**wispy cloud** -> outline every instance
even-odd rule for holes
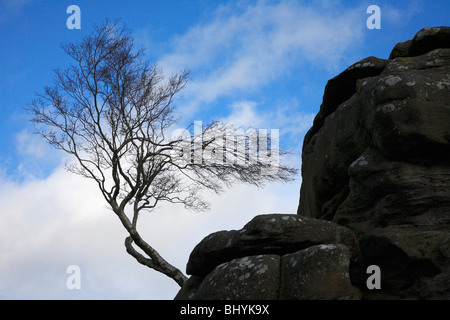
[[[384,4],[380,7],[382,14],[382,19],[386,21],[395,25],[403,24],[403,25],[407,23],[421,12],[426,5],[427,4],[420,0],[413,0],[408,2],[408,6],[407,7],[390,3],[388,4]]]
[[[26,128],[16,134],[15,139],[15,151],[17,155],[15,163],[11,164],[13,167],[14,177],[19,180],[24,180],[42,178],[48,175],[50,171],[62,164],[66,155],[59,152],[45,142],[45,140],[39,136],[30,132],[30,130]]]
[[[16,146],[17,150],[21,155],[25,156],[29,156],[38,159],[44,159],[48,155],[48,151],[52,148],[47,144],[45,142],[40,136],[34,135],[30,133],[28,129],[24,129],[16,135]]]
[[[191,99],[191,106],[194,110],[201,103],[209,103],[220,97],[239,91],[258,89],[289,72],[291,67],[313,64],[322,69],[337,69],[346,52],[363,37],[363,24],[359,23],[364,16],[360,8],[341,10],[327,2],[324,7],[313,7],[291,1],[284,1],[274,4],[270,4],[264,1],[259,1],[255,4],[236,11],[232,4],[222,7],[208,22],[194,27],[184,34],[177,37],[173,40],[171,52],[160,59],[159,64],[166,70],[174,71],[188,67],[196,75],[187,89],[187,94]]]
[[[0,3],[2,9],[7,10],[17,11],[23,8],[27,4],[32,2],[32,0],[1,0]]]
[[[245,128],[249,127],[269,129],[280,129],[281,139],[300,139],[312,125],[315,115],[316,114],[303,112],[297,103],[293,102],[289,104],[279,105],[272,108],[261,108],[256,101],[237,101],[230,106],[231,112],[225,117],[220,119],[228,123],[232,123],[234,126]]]
[[[22,10],[25,6],[32,2],[32,0],[0,0],[0,22],[2,22],[8,18],[8,16],[13,15],[11,14],[16,14]]]

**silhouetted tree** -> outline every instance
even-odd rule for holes
[[[155,66],[143,59],[144,51],[135,47],[130,31],[118,23],[110,23],[106,21],[79,42],[61,46],[74,63],[65,69],[57,69],[54,84],[38,94],[28,107],[37,131],[51,145],[72,155],[76,161],[66,166],[68,170],[96,182],[101,193],[128,233],[125,242],[126,251],[139,262],[174,279],[181,287],[187,278],[181,271],[163,259],[159,253],[143,239],[137,229],[139,214],[145,211],[151,211],[162,201],[180,203],[193,210],[206,210],[209,204],[201,198],[201,189],[209,189],[219,193],[236,182],[245,182],[260,186],[269,181],[290,181],[297,170],[280,165],[278,156],[285,153],[276,148],[278,141],[263,130],[249,129],[245,132],[222,122],[214,121],[205,126],[195,127],[194,134],[188,134],[193,130],[172,130],[177,121],[174,115],[174,102],[176,94],[186,85],[189,73],[183,72],[167,77]]]

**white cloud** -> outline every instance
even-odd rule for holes
[[[24,129],[15,135],[15,150],[18,157],[13,169],[14,176],[20,180],[41,178],[47,175],[48,171],[59,165],[63,160],[65,155],[63,153],[56,150],[51,146],[41,137],[35,134],[30,133],[29,129]]]
[[[17,150],[21,155],[26,156],[32,157],[40,160],[45,159],[48,154],[49,150],[53,150],[40,136],[34,135],[29,132],[28,129],[24,129],[16,135],[16,146]]]
[[[234,103],[230,107],[231,111],[229,115],[222,119],[222,120],[235,126],[244,128],[248,127],[259,128],[264,128],[267,124],[266,119],[264,119],[264,115],[257,111],[257,103],[252,101],[239,101]]]
[[[253,101],[240,101],[233,103],[230,107],[231,111],[229,115],[220,120],[231,123],[238,127],[246,128],[251,127],[259,129],[279,129],[282,138],[289,139],[302,139],[307,130],[312,126],[315,114],[311,113],[306,113],[301,110],[298,103],[294,102],[290,104],[278,105],[273,108],[263,108]]]
[[[58,169],[46,179],[30,181],[20,184],[0,180],[0,211],[2,222],[0,226],[0,255],[2,259],[0,266],[0,299],[173,299],[179,288],[172,280],[139,264],[125,252],[123,243],[126,234],[117,218],[107,209],[93,182]],[[220,197],[208,193],[204,196],[212,202],[211,211],[203,213],[188,212],[181,206],[167,205],[152,213],[141,217],[140,230],[143,236],[169,261],[184,271],[190,252],[199,241],[210,233],[220,230],[239,229],[255,215],[273,212],[295,212],[298,200],[299,181],[287,185],[275,184],[261,190],[240,184]],[[81,290],[69,290],[66,286],[66,268],[73,263],[81,268]]]
[[[311,7],[291,1],[282,1],[276,4],[269,4],[264,1],[258,1],[255,5],[247,7],[243,10],[234,10],[231,4],[218,10],[209,22],[194,27],[184,34],[174,39],[172,52],[162,57],[158,64],[169,72],[187,68],[191,69],[196,76],[185,91],[191,100],[190,109],[195,110],[200,103],[209,103],[222,96],[241,90],[255,90],[288,73],[290,68],[313,64],[322,69],[333,70],[338,68],[347,51],[362,38],[365,24],[361,23],[365,13],[358,8],[345,11],[340,10],[335,6]]]
[[[313,121],[316,115],[315,113],[305,113],[295,104],[292,105],[281,105],[274,109],[272,117],[273,121],[279,126],[282,131],[282,134],[287,136],[291,138],[303,139],[305,133],[312,127]]]
[[[391,4],[384,4],[380,6],[382,21],[382,25],[384,20],[395,25],[404,25],[406,24],[417,15],[421,13],[425,4],[419,0],[412,0],[414,1],[409,1],[407,7],[395,7]]]

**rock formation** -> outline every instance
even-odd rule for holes
[[[412,40],[396,45],[387,61],[371,57],[355,64],[327,83],[322,105],[312,127],[305,137],[302,155],[302,184],[298,214],[321,219],[331,220],[356,232],[363,257],[362,264],[351,269],[352,282],[364,290],[366,276],[365,266],[375,264],[382,268],[383,295],[401,298],[450,298],[450,265],[449,260],[450,200],[450,28],[423,28]]]
[[[354,297],[354,290],[349,279],[349,262],[360,260],[361,256],[356,236],[352,231],[333,222],[290,214],[268,214],[256,216],[240,230],[222,231],[211,234],[202,240],[191,253],[187,266],[187,272],[192,276],[178,294],[176,299],[306,299],[350,299]]]
[[[396,45],[387,60],[370,57],[356,63],[328,82],[325,88],[323,102],[311,128],[305,136],[302,154],[302,184],[297,215],[284,215],[278,214],[257,216],[240,230],[217,232],[205,238],[192,252],[187,267],[190,279],[177,295],[177,299],[438,299],[450,299],[450,27],[421,29],[413,39]],[[366,282],[368,275],[366,271],[369,265],[377,265],[381,271],[381,289],[368,289]]]

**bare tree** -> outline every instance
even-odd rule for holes
[[[187,278],[181,271],[163,259],[159,253],[142,238],[137,229],[139,214],[145,211],[151,211],[162,201],[184,204],[187,209],[204,210],[209,206],[201,197],[201,190],[208,189],[219,193],[236,182],[245,182],[260,186],[269,181],[290,181],[297,171],[279,164],[277,156],[284,153],[276,147],[274,137],[261,130],[249,129],[245,132],[225,123],[214,121],[206,125],[195,126],[181,130],[172,130],[177,121],[174,115],[174,98],[186,84],[189,73],[183,72],[167,77],[155,66],[143,59],[144,51],[136,49],[131,34],[124,26],[106,21],[80,42],[61,46],[74,63],[64,70],[56,69],[54,84],[38,94],[28,107],[37,131],[49,144],[72,155],[76,161],[66,166],[68,170],[96,182],[101,193],[111,209],[117,216],[128,233],[125,242],[126,251],[140,263],[166,275],[182,286]]]

